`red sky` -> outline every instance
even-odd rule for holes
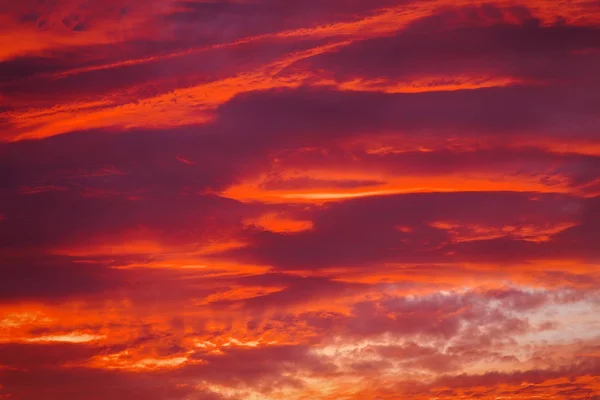
[[[21,0],[0,2],[0,400],[301,400],[600,399],[600,27],[600,2],[593,0],[376,0],[191,0]]]

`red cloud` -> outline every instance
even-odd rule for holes
[[[384,0],[374,3],[335,0],[129,1],[58,0],[49,3],[28,0],[0,6],[0,261],[0,399],[149,399],[196,400],[344,398],[358,399],[552,398],[562,400],[598,400],[599,309],[600,158],[598,81],[600,8],[591,2],[514,1],[507,3]]]

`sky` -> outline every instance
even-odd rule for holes
[[[0,2],[0,400],[390,400],[513,399],[600,400],[600,1],[593,0],[193,0],[21,0]]]

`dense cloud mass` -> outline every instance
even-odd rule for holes
[[[600,400],[600,112],[600,4],[594,1],[494,0],[490,2],[437,0],[148,1],[26,0],[0,3],[0,399],[22,400],[139,399],[158,400],[335,399],[378,400],[525,399]]]

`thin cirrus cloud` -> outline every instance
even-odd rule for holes
[[[0,398],[45,399],[367,399],[545,398],[585,400],[599,397],[599,307],[600,157],[597,69],[600,51],[600,7],[590,1],[380,1],[165,1],[133,2],[63,0],[52,2],[25,1],[0,7]]]

